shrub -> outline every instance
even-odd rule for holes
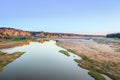
[[[75,51],[70,49],[67,49],[67,51],[68,51],[75,54]]]
[[[85,55],[81,56],[83,60],[88,60],[90,59],[86,56]]]
[[[63,50],[60,50],[59,52],[67,56],[71,56],[70,55],[67,51]]]
[[[107,80],[99,73],[95,72],[91,71],[92,72],[88,72],[89,75],[95,78],[95,80]]]
[[[17,41],[26,40],[28,38],[26,37],[16,37],[12,39],[14,40],[12,41]]]

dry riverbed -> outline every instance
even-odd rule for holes
[[[108,75],[110,77],[114,80],[120,80],[120,50],[119,52],[120,48],[120,42],[119,40],[109,39],[96,39],[92,40],[66,40],[68,41],[64,40],[60,40],[58,45],[64,48],[74,50],[76,54],[82,57],[82,60],[74,60],[79,63],[78,64],[78,65],[89,70],[93,72],[96,72]]]

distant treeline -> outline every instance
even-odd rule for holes
[[[110,38],[120,38],[120,33],[114,33],[112,34],[107,34],[107,36],[105,37]]]

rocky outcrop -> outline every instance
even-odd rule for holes
[[[31,36],[31,33],[30,32],[17,29],[11,28],[6,28],[2,27],[1,29],[0,27],[0,38],[9,37],[18,37],[21,36],[19,37],[24,36]]]

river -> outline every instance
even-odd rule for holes
[[[82,68],[80,68],[74,60],[74,59],[79,58],[77,55],[70,53],[70,55],[69,57],[64,55],[59,52],[59,50],[66,50],[54,44],[57,42],[53,41],[47,41],[43,43],[37,42],[32,42],[28,45],[23,46],[14,48],[4,49],[1,51],[6,52],[9,54],[20,51],[21,52],[25,52],[21,57],[17,58],[17,59],[6,66],[5,66],[3,71],[0,74],[0,80],[96,80],[89,75],[88,76],[88,71]]]

